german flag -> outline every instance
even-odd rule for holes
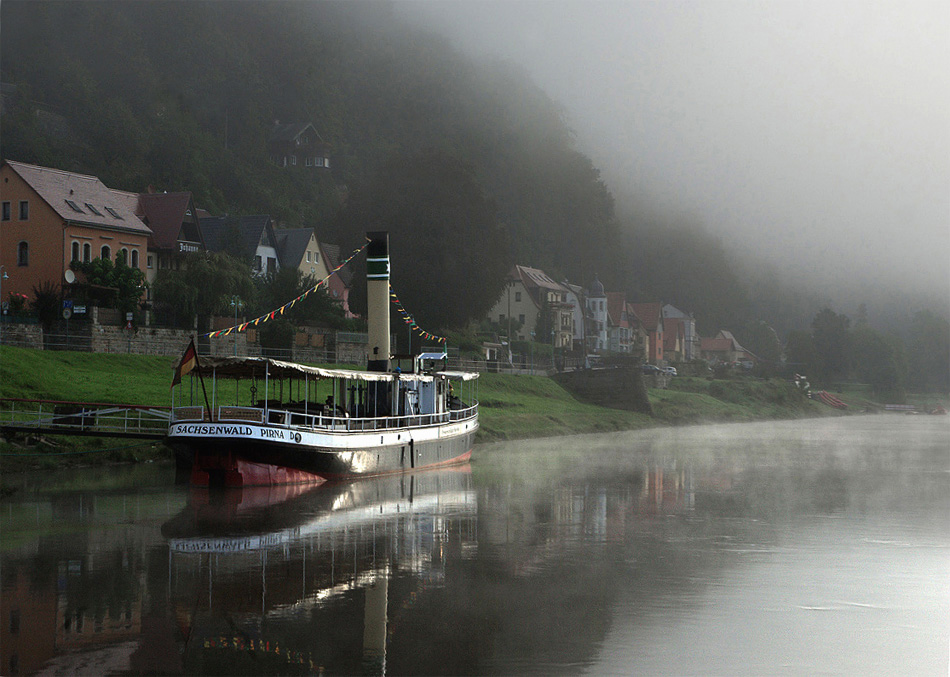
[[[194,343],[194,339],[192,338],[179,363],[176,369],[171,388],[180,383],[183,376],[190,372],[198,366],[197,352]]]

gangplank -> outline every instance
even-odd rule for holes
[[[170,414],[170,408],[141,405],[97,403],[11,398],[0,398],[0,433],[25,433],[137,438],[142,439],[163,439],[167,436]]]

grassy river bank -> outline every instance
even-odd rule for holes
[[[656,426],[725,421],[801,418],[843,413],[803,397],[791,384],[778,380],[767,381],[745,377],[715,380],[689,377],[676,377],[668,389],[648,389],[654,416],[582,403],[551,379],[543,376],[517,376],[488,373],[479,378],[480,424],[479,441],[490,441],[624,430]],[[173,357],[44,351],[0,346],[0,397],[166,406],[170,404],[170,386],[174,361]],[[162,443],[83,437],[17,437],[0,441],[0,473],[118,462],[138,462],[171,458],[171,453]],[[835,393],[855,411],[863,411],[868,404],[867,393],[856,390]]]

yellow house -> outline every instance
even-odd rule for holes
[[[327,262],[321,254],[321,250],[313,229],[309,228],[299,229],[275,229],[274,233],[277,241],[278,256],[282,267],[297,267],[305,277],[311,276],[319,280],[330,274],[330,269]]]

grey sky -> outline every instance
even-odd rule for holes
[[[523,65],[549,94],[565,106],[580,149],[592,155],[623,209],[633,199],[699,221],[736,251],[754,251],[785,268],[792,265],[824,286],[873,279],[915,290],[928,286],[950,295],[950,2],[839,2],[716,2],[406,2],[397,5],[418,23],[451,37],[466,53],[504,58]]]

